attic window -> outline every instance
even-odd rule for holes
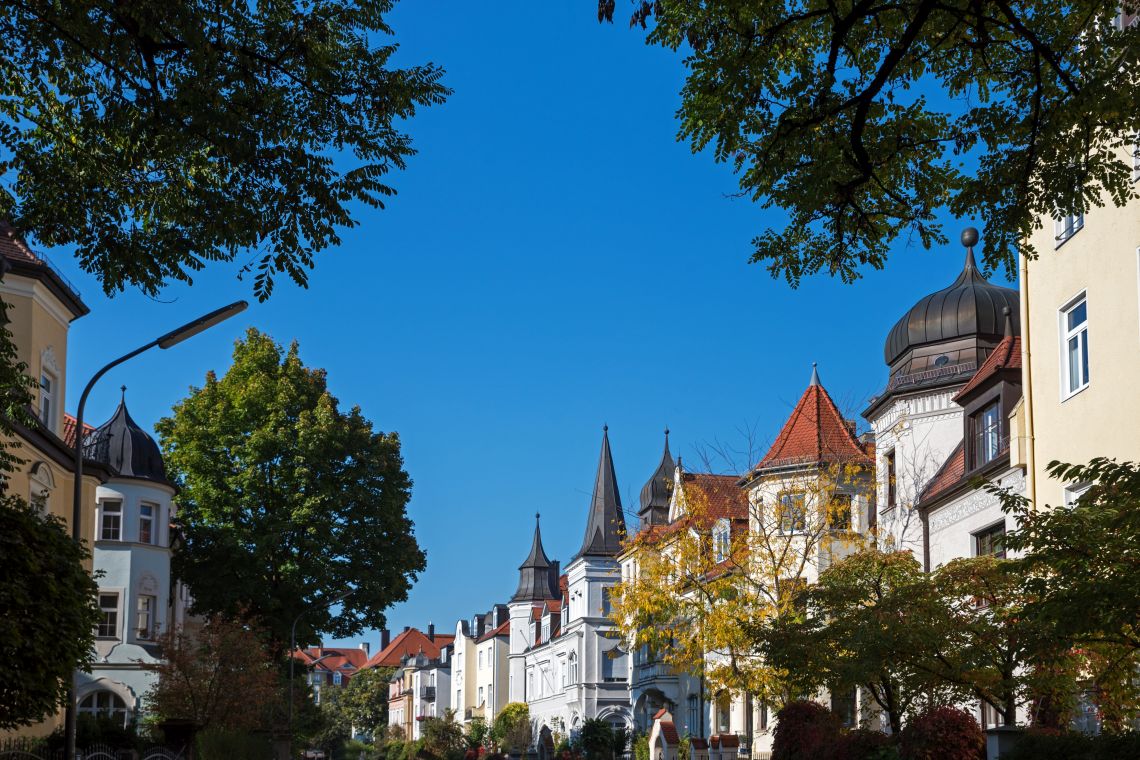
[[[942,354],[935,358],[934,363],[934,367],[941,367],[945,366],[950,363],[950,358],[946,354]]]
[[[999,401],[995,400],[980,411],[971,416],[972,436],[972,470],[980,467],[994,460],[998,455],[1001,445],[1001,424],[1000,405]]]

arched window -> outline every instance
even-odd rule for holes
[[[42,513],[50,512],[50,498],[55,486],[55,480],[50,466],[45,462],[39,461],[32,466],[29,472],[29,484],[30,489],[29,498],[29,503]]]
[[[719,563],[726,561],[729,557],[731,552],[730,535],[730,528],[728,519],[720,519],[715,524],[712,532],[714,555],[714,562]]]
[[[123,699],[113,692],[106,690],[101,690],[90,693],[79,702],[79,713],[87,715],[108,717],[126,726],[130,713]]]

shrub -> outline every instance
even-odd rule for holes
[[[648,736],[644,734],[640,734],[633,740],[633,752],[635,760],[650,760],[651,754],[648,740]]]
[[[860,728],[843,732],[840,737],[831,756],[831,760],[885,760],[893,756],[898,757],[891,738],[882,732],[870,729]]]
[[[1002,760],[1120,760],[1140,757],[1140,732],[1130,732],[1094,736],[1073,732],[1044,731],[1031,729],[1024,733],[1012,750],[1002,756]]]
[[[272,760],[272,747],[266,735],[255,735],[243,732],[218,729],[207,729],[197,734],[195,757],[199,760],[233,760],[238,757],[244,760]]]
[[[900,736],[899,753],[902,760],[985,760],[985,736],[977,722],[969,713],[953,707],[938,707],[927,711],[915,718],[905,727]]]
[[[777,722],[774,733],[772,760],[820,760],[829,756],[840,737],[840,722],[824,705],[809,701],[793,701],[784,706],[777,714]]]

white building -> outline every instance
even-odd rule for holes
[[[471,620],[457,621],[452,660],[452,707],[456,712],[456,719],[464,723],[480,717],[490,725],[507,700],[508,665],[509,617],[506,605],[496,605],[488,613],[474,616]]]
[[[439,658],[429,658],[421,652],[406,662],[405,667],[411,671],[412,709],[414,720],[412,724],[412,740],[422,738],[422,719],[443,717],[451,707],[451,656],[453,649],[452,643],[440,648]]]
[[[96,649],[90,673],[79,673],[77,694],[80,714],[110,714],[127,722],[139,716],[146,692],[158,681],[152,666],[159,662],[156,638],[184,616],[186,598],[172,583],[170,571],[170,526],[174,510],[174,487],[167,479],[159,448],[151,436],[132,419],[123,400],[110,420],[84,437],[85,457],[107,466],[116,475],[97,489],[93,568],[98,573],[100,618],[96,633]]]
[[[625,527],[608,438],[608,429],[604,429],[601,453],[582,546],[561,576],[558,563],[546,557],[537,523],[530,553],[520,568],[520,584],[510,603],[509,672],[509,701],[527,703],[540,748],[553,749],[552,734],[573,735],[587,719],[600,718],[624,729],[633,728],[628,678],[629,656],[621,649],[618,630],[609,618],[609,590],[619,579],[618,559]]]

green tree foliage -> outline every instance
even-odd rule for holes
[[[188,583],[197,611],[232,615],[241,611],[265,629],[275,658],[281,659],[288,648],[292,621],[304,612],[297,645],[311,643],[321,631],[342,638],[385,625],[384,608],[406,598],[412,580],[426,565],[405,510],[412,483],[403,468],[398,435],[376,432],[357,406],[344,412],[327,389],[325,372],[303,366],[295,342],[286,352],[265,335],[251,329],[235,346],[232,365],[222,378],[208,373],[204,387],[195,389],[157,424],[168,469],[181,488],[179,522],[185,545],[174,557],[174,572]],[[334,611],[326,606],[349,587],[356,590]]]
[[[443,716],[425,718],[421,725],[421,735],[424,751],[428,756],[441,760],[458,760],[462,758],[467,747],[467,741],[463,726],[455,720],[455,711],[448,709]]]
[[[388,710],[388,694],[389,682],[394,672],[394,668],[374,668],[357,671],[343,688],[338,691],[335,702],[338,719],[346,725],[371,736],[375,736],[381,727],[387,724]]]
[[[489,747],[491,739],[491,728],[483,717],[475,717],[466,723],[466,733],[467,745],[469,749],[477,750],[481,747]]]
[[[654,0],[634,3],[631,24],[649,25],[648,42],[684,52],[688,75],[681,94],[679,138],[735,168],[741,195],[783,211],[786,225],[755,237],[753,258],[790,282],[821,271],[852,281],[863,266],[883,267],[892,242],[901,236],[929,246],[946,238],[934,215],[943,207],[959,217],[981,217],[986,228],[986,263],[1012,267],[1020,243],[1046,218],[1081,211],[1104,202],[1102,192],[1118,205],[1138,193],[1131,181],[1130,145],[1140,126],[1140,28],[1116,29],[1120,0],[1078,0],[1062,9],[1034,0],[903,0],[886,4],[856,0],[733,1]],[[613,19],[615,0],[599,0],[599,19]],[[1126,0],[1124,9],[1137,13],[1135,0]]]
[[[1004,509],[1015,517],[1018,529],[1005,536],[1005,546],[1023,555],[1018,563],[1028,601],[1023,614],[1038,622],[1055,643],[1078,648],[1089,687],[1098,701],[1107,729],[1122,729],[1140,712],[1140,696],[1134,675],[1140,664],[1140,464],[1098,458],[1083,466],[1052,462],[1047,467],[1052,478],[1064,483],[1088,483],[1090,487],[1072,507],[1054,506],[1035,510],[1025,497],[990,487],[1002,500]]]
[[[532,744],[532,727],[528,707],[525,703],[513,702],[505,705],[495,718],[491,732],[491,736],[501,749],[510,752],[522,752]]]
[[[0,495],[0,556],[4,565],[0,580],[0,688],[0,730],[30,725],[43,719],[65,703],[75,667],[88,663],[94,648],[94,630],[100,615],[95,603],[97,583],[82,566],[91,556],[83,544],[74,542],[61,520],[52,515],[42,515],[22,500],[9,495]]]
[[[584,721],[577,735],[575,742],[575,748],[588,760],[613,760],[623,755],[629,742],[629,736],[625,730],[615,728],[603,719],[593,718]]]
[[[266,298],[279,272],[302,284],[317,252],[339,242],[337,229],[355,225],[351,208],[359,202],[378,207],[394,190],[384,179],[415,151],[401,127],[420,107],[441,102],[448,93],[435,66],[392,67],[392,31],[385,20],[394,0],[317,0],[305,4],[144,0],[127,4],[101,1],[76,4],[34,0],[6,6],[0,17],[3,71],[0,81],[0,142],[7,181],[0,190],[0,214],[45,246],[72,245],[82,267],[98,277],[108,292],[134,285],[153,295],[168,279],[188,281],[207,261],[228,261],[251,249],[255,291]]]

